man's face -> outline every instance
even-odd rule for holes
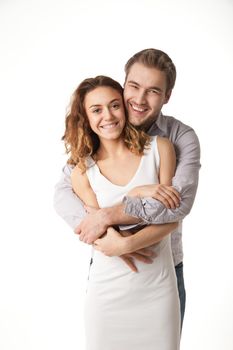
[[[155,68],[151,68],[139,63],[134,63],[130,69],[124,85],[124,99],[126,108],[128,111],[129,122],[136,126],[141,126],[146,129],[152,125],[152,124],[157,118],[161,110],[163,105],[167,103],[172,91],[166,92],[167,83],[165,73]]]

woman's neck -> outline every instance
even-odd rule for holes
[[[123,139],[112,140],[108,140],[104,139],[106,140],[100,140],[100,144],[99,149],[98,149],[96,154],[97,158],[97,160],[99,160],[107,158],[115,158],[121,155],[126,151],[127,153],[128,149],[123,140]]]

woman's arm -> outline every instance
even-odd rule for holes
[[[175,173],[176,163],[176,156],[173,144],[169,141],[169,139],[157,136],[157,141],[158,149],[160,157],[159,172],[159,183],[165,185],[171,186],[172,184],[172,179]]]
[[[95,193],[90,185],[89,181],[87,177],[86,173],[82,173],[80,169],[76,166],[73,170],[71,174],[71,180],[72,186],[74,191],[84,203],[84,204],[97,209],[99,208]],[[133,259],[139,260],[144,263],[150,263],[153,252],[149,249],[144,249],[132,252],[129,256],[122,253],[120,258],[121,258],[132,271],[136,272],[137,268],[135,264]],[[112,240],[111,246],[117,246],[117,239]],[[113,229],[111,229],[117,233],[118,237],[113,237],[116,238],[122,237],[118,232]],[[103,238],[99,239],[100,241],[109,235],[107,233]]]
[[[165,236],[173,231],[178,225],[177,223],[173,223],[169,224],[150,225],[137,232],[133,235],[126,237],[122,237],[118,232],[111,228],[107,230],[107,235],[103,239],[95,241],[96,249],[101,251],[105,254],[110,256],[117,255],[117,256],[130,253],[136,250],[148,247],[162,240]],[[169,140],[159,137],[157,139],[160,158],[159,173],[159,179],[161,183],[166,185],[170,185],[175,171],[176,161],[174,148]]]
[[[151,246],[156,243],[160,242],[163,238],[177,228],[178,223],[172,223],[168,224],[150,225],[137,232],[126,237],[122,237],[122,235],[114,229],[112,227],[108,228],[107,233],[103,238],[97,239],[94,243],[95,249],[100,251],[108,256],[119,256],[132,253]]]
[[[83,173],[79,167],[77,166],[76,165],[71,174],[71,180],[72,186],[74,191],[77,195],[84,203],[86,205],[98,209],[99,207],[96,197],[95,193],[90,185],[88,178],[85,172]]]

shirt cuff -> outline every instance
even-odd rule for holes
[[[125,206],[124,211],[126,214],[131,216],[136,217],[143,220],[144,223],[151,223],[152,219],[151,217],[147,217],[145,214],[145,210],[144,205],[145,207],[146,202],[144,198],[136,197],[131,197],[125,196],[122,201]]]

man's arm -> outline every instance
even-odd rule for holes
[[[82,202],[75,194],[72,189],[71,178],[71,174],[73,167],[67,164],[63,169],[61,177],[55,188],[54,199],[54,207],[59,216],[61,216],[71,228],[75,229],[80,223],[86,215],[86,212]]]
[[[81,233],[83,230],[87,235],[92,234],[103,234],[109,226],[120,224],[132,224],[142,222],[156,224],[175,222],[184,218],[191,210],[196,194],[198,183],[198,177],[200,166],[200,148],[199,141],[194,131],[190,128],[179,133],[177,140],[171,140],[175,146],[177,157],[177,165],[175,177],[173,179],[173,184],[180,193],[182,199],[179,207],[175,209],[167,209],[160,201],[150,198],[145,198],[125,197],[123,203],[110,208],[104,208],[92,213],[90,207],[90,214],[79,224],[81,220],[80,201],[77,207],[77,197],[73,194],[70,182],[70,170],[64,169],[64,179],[61,180],[55,194],[56,201],[55,206],[56,211],[74,228],[77,225],[76,233]],[[70,205],[67,204],[69,200]],[[66,202],[64,199],[66,196]]]
[[[112,225],[125,224],[132,224],[142,222],[152,224],[160,224],[174,222],[181,220],[190,212],[196,195],[200,165],[200,147],[198,138],[193,129],[187,127],[187,128],[177,132],[174,138],[171,140],[175,147],[177,158],[177,166],[175,175],[172,180],[172,183],[179,192],[181,197],[181,201],[179,207],[172,209],[167,208],[159,201],[153,198],[125,197],[122,204],[113,207],[100,209],[99,212],[91,213],[82,221],[81,225],[77,227],[77,231],[79,234],[82,230],[88,235],[90,235],[92,231],[105,232],[107,228]]]
[[[93,243],[96,239],[101,234],[105,232],[109,226],[120,224],[126,224],[137,223],[140,219],[131,217],[131,216],[124,213],[124,208],[122,204],[109,208],[104,208],[89,214],[81,223],[78,228],[76,232],[88,242]],[[158,137],[157,142],[160,157],[160,161],[159,176],[160,180],[164,185],[171,186],[172,178],[175,172],[176,160],[176,156],[173,144],[169,140],[164,138]],[[145,193],[143,190],[143,194]]]
[[[173,186],[180,192],[181,200],[179,207],[172,209],[166,208],[160,201],[151,198],[125,197],[123,202],[125,206],[125,214],[134,216],[142,220],[147,223],[160,224],[178,221],[184,218],[190,211],[194,202],[197,189],[200,165],[200,147],[198,138],[194,131],[190,128],[181,132],[176,139],[172,141],[175,147],[177,156],[177,166],[175,175],[172,181]]]

